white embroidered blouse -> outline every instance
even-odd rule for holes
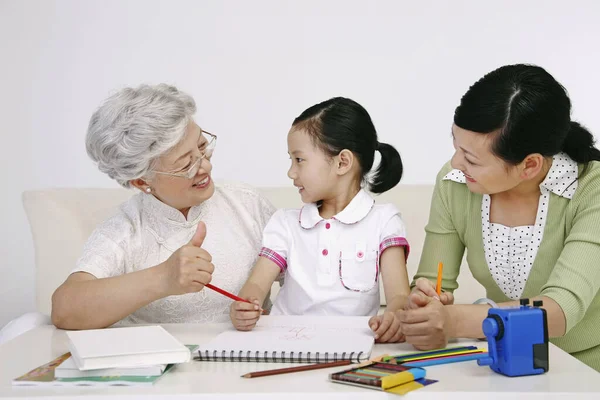
[[[87,272],[98,278],[112,277],[148,268],[164,262],[174,251],[190,241],[199,221],[204,221],[207,227],[207,235],[203,246],[212,256],[215,268],[211,283],[232,293],[239,293],[257,259],[260,250],[263,229],[275,210],[271,203],[254,189],[247,186],[236,184],[218,185],[213,196],[201,204],[190,209],[187,220],[179,211],[163,203],[150,194],[139,193],[123,204],[117,214],[98,226],[88,240],[73,272]],[[189,323],[224,322],[229,320],[230,298],[204,288],[201,292],[163,298],[139,309],[120,323]]]
[[[540,185],[541,194],[538,205],[535,225],[515,227],[509,227],[489,221],[489,214],[491,199],[489,195],[482,195],[482,234],[486,260],[491,274],[498,285],[507,296],[514,300],[519,299],[523,291],[542,239],[547,216],[550,193],[570,199],[572,199],[577,187],[578,164],[564,153],[559,153],[553,157],[553,163],[545,179]],[[465,175],[459,170],[453,170],[444,177],[444,179],[466,184]]]

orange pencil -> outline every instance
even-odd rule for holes
[[[337,361],[325,363],[306,365],[295,367],[275,369],[263,371],[247,373],[241,377],[247,378],[251,378],[281,374],[304,371],[318,369],[349,365],[351,364],[351,360],[340,360],[342,361]]]
[[[442,284],[442,279],[443,263],[441,262],[439,262],[438,267],[437,282],[436,291],[438,296],[442,295],[441,294]]]

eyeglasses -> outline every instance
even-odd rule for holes
[[[190,166],[190,167],[180,172],[172,172],[154,171],[154,173],[171,176],[180,177],[188,179],[192,179],[195,177],[199,170],[203,159],[207,159],[210,160],[216,146],[216,142],[217,136],[207,131],[201,130],[201,134],[205,134],[209,136],[207,142],[208,142],[205,148],[201,153],[199,157]]]

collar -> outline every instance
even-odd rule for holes
[[[572,199],[578,185],[578,164],[565,153],[559,153],[553,156],[552,165],[544,181],[540,184],[540,188],[553,193],[557,195],[568,199]],[[467,183],[464,174],[459,169],[454,169],[444,176],[443,180],[450,180],[459,183]]]
[[[332,218],[344,224],[354,224],[365,218],[374,206],[375,200],[362,188],[346,207],[339,213]],[[319,209],[316,203],[311,203],[304,205],[300,211],[299,222],[302,228],[307,229],[311,229],[324,220],[319,213]]]
[[[162,225],[165,224],[185,227],[196,226],[202,217],[207,204],[211,199],[209,199],[198,205],[191,207],[188,213],[187,220],[180,211],[164,203],[151,194],[146,194],[144,193],[142,198],[143,208],[144,212],[151,216],[150,220]]]

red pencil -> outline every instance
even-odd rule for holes
[[[206,287],[215,291],[219,293],[236,301],[240,301],[245,302],[250,304],[254,304],[253,303],[247,300],[241,298],[237,296],[222,289],[217,287],[210,284],[205,284],[205,288]]]

